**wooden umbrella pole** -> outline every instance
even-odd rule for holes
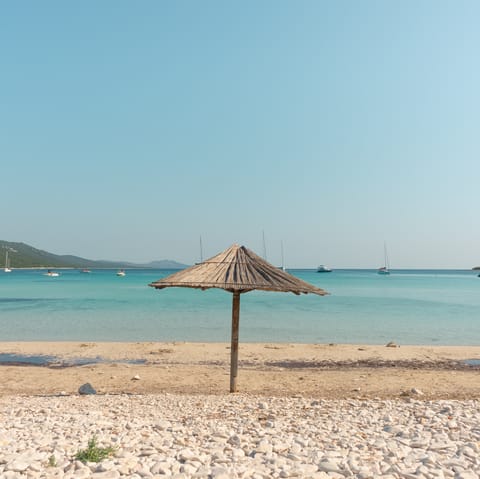
[[[231,360],[230,383],[230,392],[232,393],[237,391],[237,382],[238,360],[239,327],[240,299],[240,292],[235,291],[233,294],[232,307],[232,320],[231,343]]]

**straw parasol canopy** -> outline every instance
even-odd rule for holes
[[[255,290],[290,292],[297,295],[310,293],[322,296],[328,293],[322,289],[308,283],[272,265],[244,246],[234,245],[224,251],[207,260],[152,283],[148,285],[157,289],[171,287],[179,287],[196,288],[204,290],[211,288],[219,288],[233,293],[232,314],[231,362],[230,381],[230,392],[237,392],[238,353],[240,294]]]

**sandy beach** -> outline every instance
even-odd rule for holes
[[[297,344],[241,344],[238,394],[229,394],[229,344],[216,343],[70,343],[13,342],[0,344],[0,353],[17,355],[17,360],[49,355],[50,366],[0,365],[0,478],[5,479],[110,479],[175,478],[230,479],[309,478],[313,479],[430,478],[474,479],[480,477],[480,439],[479,422],[480,370],[464,364],[466,359],[480,360],[480,347],[452,347]],[[99,447],[112,450],[101,462],[78,460],[78,455],[94,437]],[[88,381],[97,391],[97,395],[79,395],[78,388]]]
[[[480,397],[480,372],[477,368],[466,365],[465,360],[480,360],[480,347],[433,346],[304,344],[280,344],[240,343],[238,384],[240,393],[268,396],[299,396],[329,399],[362,398],[394,399],[414,393],[423,399],[470,399]],[[82,384],[89,382],[99,394],[150,394],[167,393],[224,395],[229,391],[230,346],[224,343],[187,343],[183,342],[161,343],[152,342],[130,343],[100,342],[91,343],[69,342],[1,342],[0,353],[18,355],[22,357],[50,355],[55,358],[49,366],[1,364],[0,395],[75,395]]]

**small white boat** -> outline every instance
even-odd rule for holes
[[[327,266],[323,265],[319,265],[317,269],[317,272],[321,273],[332,272],[332,269]]]
[[[58,277],[59,275],[59,273],[49,270],[48,269],[47,273],[44,273],[45,276],[52,277]]]
[[[117,271],[116,275],[119,276],[123,277],[124,276],[126,275],[125,271],[122,269],[118,271]]]
[[[12,272],[12,269],[10,267],[10,261],[8,255],[8,251],[6,251],[6,255],[5,262],[4,272],[7,273]]]

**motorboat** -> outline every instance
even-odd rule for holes
[[[116,275],[122,277],[126,275],[125,271],[122,269],[118,271],[117,271]]]
[[[45,276],[52,277],[58,277],[59,275],[59,273],[57,272],[53,272],[55,271],[48,270],[47,273],[44,273]]]
[[[319,265],[317,268],[317,272],[319,273],[323,273],[332,272],[332,269],[330,267],[323,265]]]

